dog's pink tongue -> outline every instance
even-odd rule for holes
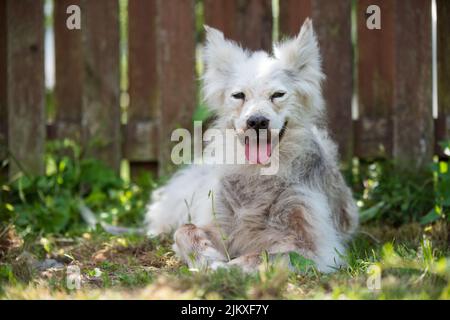
[[[255,142],[256,143],[246,143],[245,146],[245,154],[247,161],[251,164],[264,164],[268,163],[269,160],[271,155],[271,142],[267,143],[264,147],[264,144],[259,144]]]

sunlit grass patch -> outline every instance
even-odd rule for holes
[[[262,265],[260,271],[254,274],[246,274],[236,268],[204,272],[191,271],[174,256],[169,239],[157,241],[138,236],[112,236],[99,232],[95,232],[70,242],[60,241],[55,238],[49,239],[51,251],[43,253],[39,247],[44,245],[40,241],[27,247],[37,251],[28,253],[36,259],[53,258],[65,261],[65,266],[74,265],[79,266],[81,273],[81,286],[79,290],[68,290],[65,270],[32,271],[27,277],[19,276],[25,266],[16,263],[17,257],[10,256],[9,261],[1,260],[0,269],[1,297],[6,298],[32,299],[41,298],[75,299],[120,298],[144,299],[151,298],[173,299],[180,298],[223,299],[429,299],[448,299],[450,291],[450,263],[448,246],[440,240],[444,231],[437,224],[431,229],[414,224],[404,226],[399,230],[374,226],[364,228],[364,233],[359,234],[350,245],[346,258],[349,265],[331,274],[323,274],[311,271],[295,273],[276,265]],[[379,287],[373,288],[370,279],[374,266],[379,272]]]

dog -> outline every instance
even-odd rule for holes
[[[351,192],[339,171],[336,145],[330,138],[326,128],[324,104],[321,87],[324,77],[321,67],[321,57],[312,22],[308,17],[298,35],[274,45],[273,55],[262,51],[250,52],[224,37],[223,32],[206,26],[206,42],[203,53],[205,66],[202,89],[205,102],[216,116],[213,128],[233,130],[237,136],[250,129],[277,131],[279,168],[275,175],[261,175],[260,170],[264,165],[257,154],[255,163],[229,166],[191,165],[175,174],[167,184],[155,191],[147,208],[146,219],[147,232],[151,236],[174,232],[174,252],[191,267],[215,268],[237,266],[248,272],[256,270],[264,258],[288,257],[291,251],[313,261],[320,272],[331,272],[344,264],[345,246],[358,227],[358,211]],[[269,143],[269,155],[273,147]]]

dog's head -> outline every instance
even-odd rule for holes
[[[263,51],[251,52],[245,50],[232,41],[225,39],[223,33],[210,27],[206,27],[206,36],[207,40],[204,52],[205,70],[203,81],[203,94],[208,105],[217,115],[222,126],[235,130],[238,135],[244,133],[250,129],[256,129],[279,130],[280,139],[287,128],[296,128],[308,125],[315,122],[319,117],[323,108],[323,104],[321,92],[321,83],[324,77],[321,68],[321,60],[317,40],[313,29],[311,20],[307,19],[303,25],[297,37],[282,42],[274,46],[274,51],[272,55]]]

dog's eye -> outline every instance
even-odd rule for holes
[[[270,98],[271,100],[275,100],[274,99],[283,97],[285,94],[285,92],[279,91],[274,93],[273,93],[271,97]]]
[[[233,93],[232,96],[235,99],[245,100],[245,94],[242,92],[235,92],[237,93]]]

